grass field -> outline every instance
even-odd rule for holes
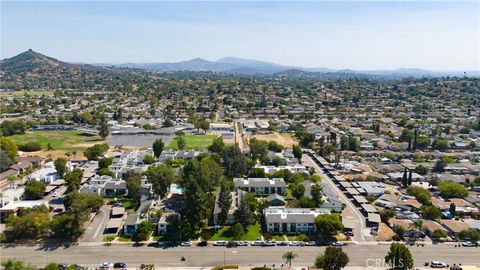
[[[184,135],[180,137],[182,137],[186,140],[186,145],[185,149],[194,149],[196,150],[205,149],[212,144],[213,140],[218,137],[214,135]],[[177,137],[171,141],[171,143],[165,148],[170,149],[178,149],[177,141]]]
[[[0,97],[22,97],[26,94],[29,96],[44,96],[42,95],[49,96],[53,96],[54,92],[52,91],[15,91],[11,92],[0,92]]]
[[[245,233],[241,238],[240,240],[249,241],[253,241],[259,239],[260,239],[260,225],[258,224],[254,224],[256,225],[251,225],[246,228]],[[224,227],[215,233],[210,240],[214,241],[223,240],[228,241],[233,240],[233,233],[230,226],[224,226]]]
[[[47,149],[48,142],[50,143],[54,150],[63,150],[70,151],[75,150],[84,149],[91,144],[100,143],[103,141],[99,136],[87,134],[80,131],[70,130],[61,130],[59,131],[28,131],[24,134],[11,136],[11,138],[15,141],[17,145],[21,145],[30,142],[39,142],[43,149]]]

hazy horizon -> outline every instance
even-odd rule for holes
[[[66,62],[97,63],[156,63],[185,61],[195,58],[200,58],[213,61],[226,57],[233,57],[258,60],[288,66],[300,67],[363,70],[390,70],[402,68],[416,68],[437,71],[480,71],[480,5],[478,1],[456,2],[445,1],[419,2],[369,2],[363,1],[331,2],[159,2],[18,2],[2,2],[1,35],[1,59],[8,58],[30,49]]]

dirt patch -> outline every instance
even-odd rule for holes
[[[387,241],[391,240],[395,233],[393,230],[384,223],[380,223],[378,232],[377,241]]]
[[[287,148],[292,148],[293,145],[298,144],[298,141],[289,134],[284,134],[286,133],[281,134],[277,133],[272,133],[274,134],[259,134],[252,136],[255,138],[259,140],[270,141],[274,141]]]
[[[54,150],[50,151],[46,150],[41,150],[43,151],[29,152],[24,154],[23,156],[37,156],[45,159],[50,158],[54,160],[61,157],[66,158],[72,160],[86,160],[86,158],[83,153],[83,150],[77,150],[74,156],[71,152],[64,150]],[[69,153],[69,155],[66,154]]]

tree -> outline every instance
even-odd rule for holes
[[[436,138],[432,143],[432,148],[436,150],[444,151],[448,149],[449,145],[449,144],[447,140]]]
[[[411,196],[414,196],[420,203],[425,204],[429,204],[431,199],[431,196],[429,192],[425,189],[421,187],[417,186],[411,186],[407,188],[407,194]]]
[[[253,215],[251,210],[245,197],[244,196],[241,200],[240,204],[237,209],[234,213],[235,220],[239,223],[243,225],[245,227],[249,225],[253,222]]]
[[[240,240],[241,238],[245,233],[243,225],[241,223],[237,222],[232,228],[232,231],[234,240]]]
[[[76,236],[72,234],[75,232],[72,230],[74,225],[74,218],[72,215],[66,214],[61,214],[63,215],[58,215],[54,216],[50,225],[50,227],[54,237],[59,238],[64,238]]]
[[[408,185],[408,181],[407,168],[404,168],[404,171],[402,179],[402,185],[405,189]]]
[[[269,141],[268,144],[268,150],[275,152],[278,152],[279,153],[283,151],[284,147],[275,141]]]
[[[162,139],[160,138],[159,138],[155,140],[152,146],[155,158],[159,158],[164,149],[164,143]]]
[[[15,159],[17,154],[18,148],[15,142],[10,138],[1,138],[0,141],[0,148],[2,151],[2,152],[6,153],[12,163]]]
[[[81,181],[83,177],[83,172],[81,169],[77,168],[76,168],[72,171],[70,171],[65,174],[64,179],[66,183],[67,189],[68,192],[77,191],[80,187]]]
[[[349,259],[347,254],[341,249],[343,248],[330,246],[328,247],[327,247],[324,254],[322,255],[318,255],[316,258],[315,263],[315,267],[317,268],[321,268],[325,270],[339,270],[343,268],[349,263]]]
[[[179,150],[184,150],[186,146],[186,142],[184,138],[181,136],[177,138],[177,145]]]
[[[434,231],[432,236],[434,237],[432,238],[438,239],[442,239],[447,237],[448,236],[446,232],[440,229],[438,229]]]
[[[105,144],[97,144],[87,148],[84,152],[85,158],[86,156],[88,160],[96,160],[104,154],[109,148],[108,144],[104,143]]]
[[[204,120],[202,121],[200,121],[198,127],[199,125],[199,128],[205,131],[209,130],[210,128],[210,123],[208,121]]]
[[[221,187],[218,199],[218,204],[221,209],[221,211],[218,215],[218,224],[222,226],[225,224],[228,214],[230,208],[232,204],[232,197],[230,192],[226,187],[225,181],[223,181],[221,185]]]
[[[285,253],[282,256],[282,257],[286,262],[286,264],[289,264],[289,268],[291,268],[291,264],[293,259],[297,257],[298,255],[292,252],[293,251],[289,251]]]
[[[99,134],[102,139],[105,139],[109,134],[109,129],[107,120],[105,114],[103,114],[100,116],[100,120],[98,130]]]
[[[440,218],[442,214],[440,209],[434,206],[430,205],[425,205],[420,208],[420,210],[421,214],[424,219],[433,220],[439,219]]]
[[[59,178],[63,178],[68,169],[67,166],[67,159],[63,158],[57,158],[54,163],[55,167],[56,170],[59,177]]]
[[[418,165],[417,167],[416,165],[415,172],[421,175],[426,175],[428,172],[428,167],[422,165]]]
[[[269,144],[265,141],[255,139],[257,138],[254,138],[250,139],[250,152],[252,156],[253,159],[261,159],[267,155],[268,145]]]
[[[390,249],[385,258],[385,262],[389,265],[390,265],[390,269],[395,270],[403,270],[412,269],[414,264],[414,261],[411,254],[409,250],[404,244],[400,243],[393,243],[390,245]]]
[[[468,189],[463,186],[463,185],[453,182],[445,181],[441,181],[438,185],[438,189],[441,196],[448,199],[451,198],[464,198],[468,196]]]
[[[242,177],[247,173],[249,168],[249,164],[247,163],[247,159],[239,148],[238,143],[233,145],[226,145],[224,149],[221,153],[223,162],[223,166],[225,169],[225,175],[230,178],[242,176]]]
[[[444,159],[438,159],[435,164],[433,168],[432,169],[433,172],[444,172],[444,169],[446,165],[444,161],[442,160]]]
[[[168,127],[173,127],[174,125],[174,123],[169,119],[165,119],[165,121],[163,123],[163,127],[167,128]]]
[[[126,186],[126,187],[128,191],[128,196],[136,201],[139,201],[141,196],[141,174],[137,172],[134,170],[128,170],[125,176]]]
[[[188,178],[184,179],[184,205],[187,205],[189,207],[184,208],[184,217],[188,222],[192,231],[199,227],[201,221],[207,217],[210,208],[210,204],[208,195],[205,191],[197,182],[198,180],[194,178],[190,175]]]
[[[295,158],[301,162],[302,157],[303,153],[302,148],[301,149],[300,145],[296,144],[297,145],[293,145],[292,152]]]
[[[323,214],[316,217],[315,220],[318,235],[322,242],[327,242],[332,240],[333,236],[337,234],[339,231],[343,230],[343,224],[338,214]]]
[[[133,239],[135,242],[139,242],[143,241],[148,240],[148,236],[150,235],[151,229],[151,223],[147,221],[141,221],[137,226],[136,232],[135,233]]]
[[[165,198],[169,191],[171,185],[175,177],[174,172],[170,166],[162,164],[158,166],[150,166],[146,172],[145,172],[148,182],[152,184],[153,193],[159,195],[161,199]]]
[[[24,194],[26,200],[38,200],[44,197],[46,186],[44,183],[36,180],[29,180],[26,185],[25,189]]]
[[[480,232],[477,231],[473,229],[466,229],[468,230],[464,230],[459,233],[458,237],[463,240],[469,240],[475,242],[477,242],[480,238]]]
[[[8,259],[4,261],[0,264],[4,267],[4,270],[35,270],[36,268],[36,267],[30,264],[26,264],[25,262],[15,259]]]
[[[9,156],[6,152],[6,151],[1,150],[3,151],[0,151],[0,172],[2,172],[9,168],[13,163]]]
[[[100,169],[108,168],[111,164],[112,166],[113,161],[113,157],[106,157],[101,159],[100,158],[98,165]]]
[[[248,177],[257,178],[262,178],[266,177],[265,170],[262,168],[251,168],[249,172]]]
[[[290,188],[292,192],[292,194],[296,199],[300,199],[304,194],[305,190],[305,186],[302,184],[298,184],[294,183],[290,185]]]
[[[215,138],[212,143],[208,148],[209,151],[220,154],[221,153],[224,151],[225,145],[223,139],[220,137],[216,138]]]
[[[456,205],[453,203],[451,203],[449,207],[449,211],[452,217],[455,217],[456,213]]]
[[[155,162],[155,158],[153,156],[149,155],[145,155],[143,159],[143,162],[146,164],[151,164]]]
[[[323,195],[322,188],[316,183],[312,185],[311,190],[311,198],[314,203],[315,203],[315,207],[318,207],[323,204]]]

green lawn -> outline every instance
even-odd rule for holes
[[[240,240],[249,241],[253,241],[259,239],[260,239],[260,225],[258,224],[254,224],[256,225],[251,225],[246,228],[245,233],[241,238]],[[215,233],[210,240],[215,241],[222,240],[229,241],[233,240],[233,233],[230,226],[224,226],[224,227]]]
[[[29,96],[44,96],[42,95],[48,96],[52,96],[54,95],[54,91],[15,91],[11,92],[0,92],[0,97],[24,97],[26,93]]]
[[[103,238],[103,240],[101,241],[106,242],[110,242],[114,240],[117,236],[115,235],[104,235]]]
[[[60,130],[56,131],[28,131],[24,134],[11,136],[11,138],[15,141],[17,145],[21,145],[30,142],[39,142],[43,150],[47,148],[48,143],[51,143],[52,147],[56,150],[64,150],[68,151],[82,149],[87,147],[83,146],[75,146],[80,144],[97,143],[95,142],[101,143],[102,141],[100,137],[96,135],[91,135],[80,131],[72,130]]]
[[[127,242],[131,241],[131,236],[123,235],[125,236],[122,236],[118,237],[118,241],[121,242]]]
[[[218,137],[215,135],[182,135],[186,142],[186,149],[194,149],[196,150],[205,149],[212,144],[213,140]],[[169,149],[178,149],[177,141],[177,137],[175,137],[166,148]]]
[[[274,239],[276,241],[285,241],[285,239],[283,235],[272,235],[272,239]]]

